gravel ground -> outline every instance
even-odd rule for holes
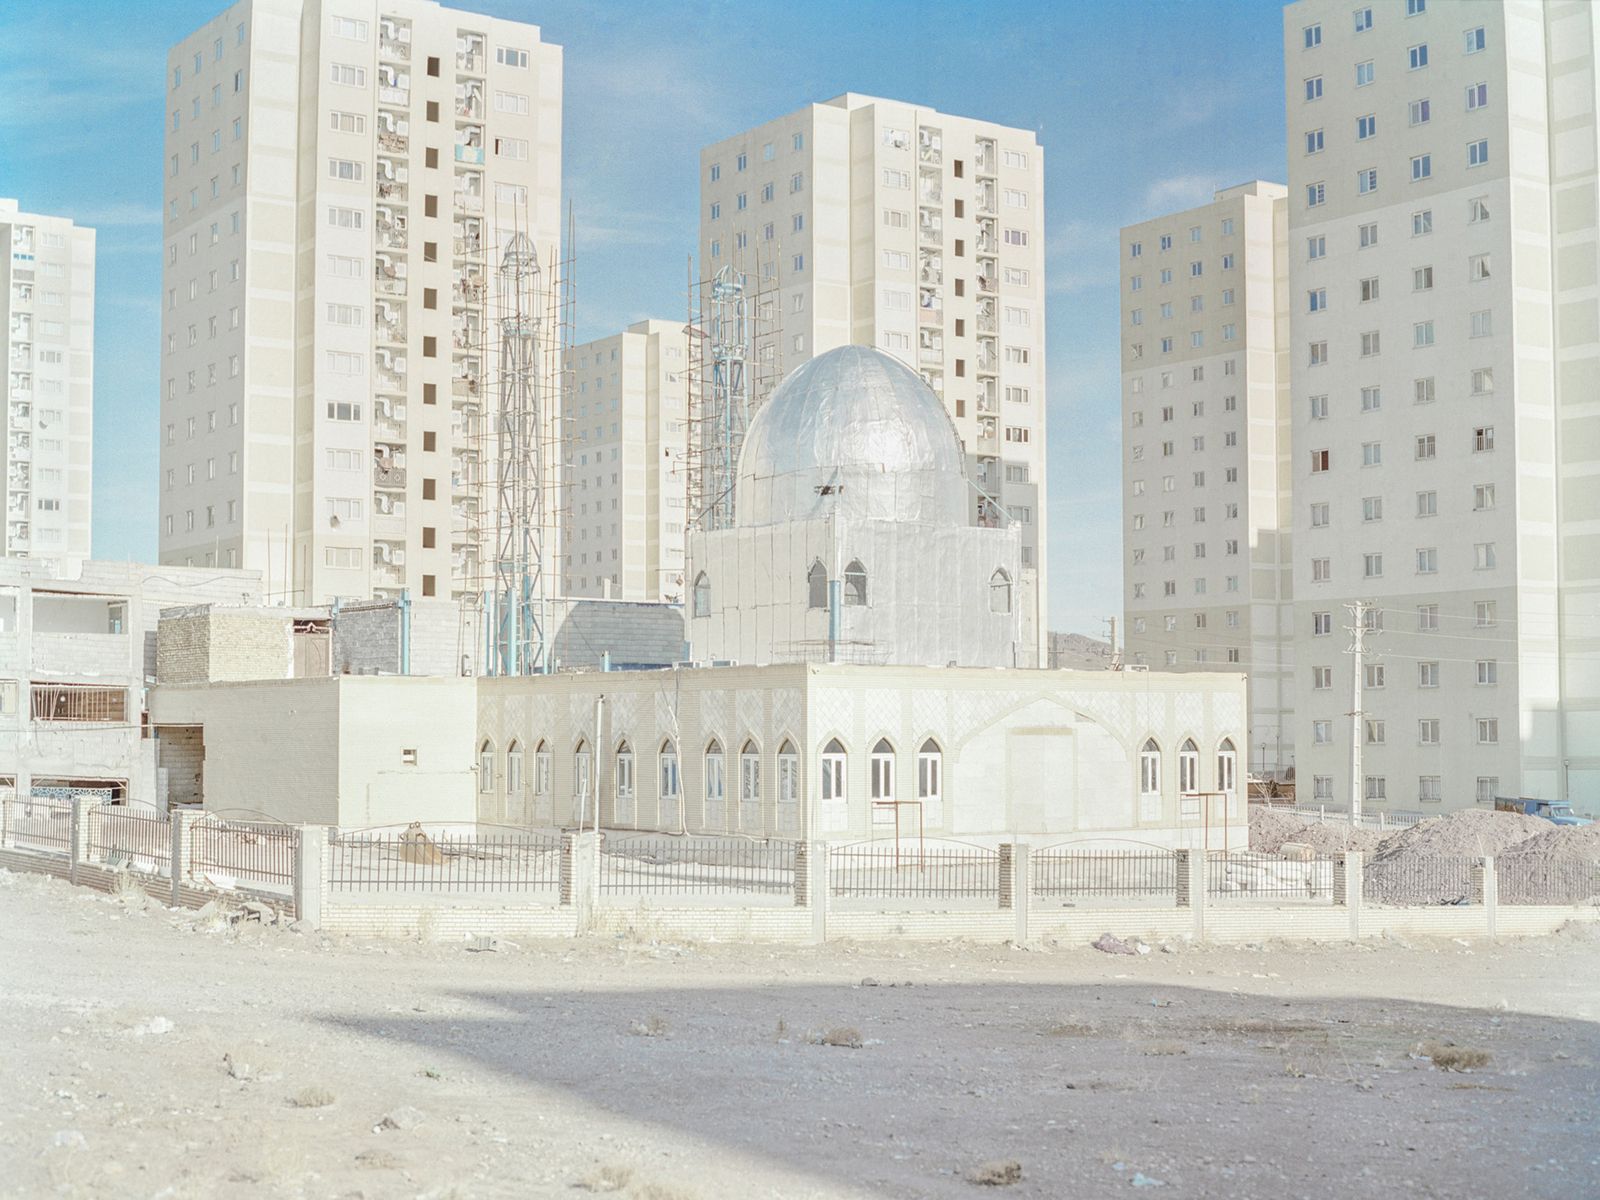
[[[1086,948],[688,946],[615,939],[508,946],[482,954],[456,946],[369,942],[193,918],[136,897],[106,898],[46,878],[0,874],[0,996],[6,1103],[0,1107],[0,1195],[24,1197],[569,1197],[604,1191],[626,1199],[975,1196],[984,1177],[1009,1196],[1096,1198],[1147,1189],[1168,1197],[1592,1197],[1600,1188],[1600,939],[1575,933],[1541,940],[1222,949],[1176,946],[1140,957],[1107,956]],[[1478,1050],[1488,1064],[1460,1072],[1432,1060],[1471,1061]]]

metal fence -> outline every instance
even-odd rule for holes
[[[1036,895],[1049,897],[1141,899],[1163,897],[1176,899],[1178,887],[1178,859],[1173,851],[1156,849],[1130,851],[1046,849],[1032,854],[1029,859],[1031,891]]]
[[[10,844],[23,848],[66,854],[71,850],[72,806],[70,800],[42,798],[24,795],[7,798],[4,805],[5,828]]]
[[[1343,857],[1338,855],[1316,855],[1304,858],[1252,852],[1231,852],[1209,855],[1206,864],[1206,893],[1209,900],[1289,900],[1328,903],[1333,902],[1336,867]]]
[[[1474,856],[1404,854],[1390,859],[1370,859],[1363,866],[1363,901],[1370,904],[1403,906],[1410,905],[1465,904],[1474,902],[1477,892],[1473,873],[1480,860]]]
[[[169,815],[150,808],[96,805],[85,810],[84,815],[89,822],[88,848],[91,859],[113,868],[126,867],[157,874],[170,874],[172,826]]]
[[[604,833],[599,852],[598,888],[601,893],[658,893],[711,895],[733,893],[794,894],[798,843],[791,841],[751,841],[731,839],[616,834]]]
[[[1418,812],[1402,812],[1379,811],[1375,812],[1363,812],[1356,824],[1362,828],[1381,830],[1408,828],[1427,818],[1426,814]],[[1300,805],[1279,809],[1321,824],[1330,825],[1350,825],[1350,814],[1347,809],[1336,809],[1321,805]]]
[[[417,827],[389,829],[339,832],[330,839],[330,889],[337,891],[378,891],[523,892],[560,889],[561,845],[559,835],[508,829],[499,833],[481,832],[428,834]]]
[[[1542,854],[1519,854],[1512,853],[1495,858],[1497,901],[1509,905],[1585,905],[1600,904],[1600,861],[1573,857],[1554,857]]]
[[[231,821],[207,815],[196,821],[189,830],[187,870],[191,876],[225,876],[235,880],[287,888],[292,886],[299,841],[299,827],[272,822]]]
[[[911,840],[861,842],[830,849],[828,871],[831,895],[841,897],[935,899],[983,898],[998,903],[1000,887],[1000,855],[997,849],[965,844],[937,843],[925,845]]]

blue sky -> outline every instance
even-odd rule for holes
[[[457,5],[538,24],[566,53],[564,191],[575,206],[579,340],[606,335],[639,318],[683,314],[686,261],[697,239],[698,149],[744,128],[847,90],[882,95],[1037,131],[1046,153],[1051,628],[1101,633],[1101,618],[1121,611],[1117,229],[1207,199],[1217,186],[1285,175],[1280,0],[1163,0],[1054,3],[859,3],[752,0],[667,4],[458,0]],[[64,214],[98,229],[94,550],[96,557],[154,559],[156,530],[163,80],[166,48],[226,6],[209,0],[62,0],[48,5],[8,5],[0,21],[0,190],[30,210]]]

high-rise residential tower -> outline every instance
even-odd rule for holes
[[[1592,801],[1600,790],[1600,429],[1600,294],[1595,285],[1600,228],[1600,90],[1595,79],[1600,10],[1576,0],[1301,2],[1285,8],[1292,336],[1296,740],[1300,793],[1310,799],[1432,811],[1508,794]],[[1372,604],[1365,659],[1353,665],[1347,626],[1358,601]],[[1359,712],[1360,773],[1353,772],[1350,712]],[[1353,703],[1352,665],[1361,671]]]
[[[0,556],[86,558],[90,555],[95,259],[95,232],[65,218],[20,212],[17,201],[0,198],[0,245],[8,248],[0,281],[0,328],[7,367],[6,419],[0,443],[6,482],[6,515],[0,534]]]
[[[1124,574],[1126,662],[1159,670],[1211,670],[1249,674],[1251,771],[1278,774],[1292,766],[1293,733],[1288,600],[1291,596],[1286,191],[1283,185],[1257,181],[1217,192],[1212,203],[1122,229],[1121,258],[1124,443]]]
[[[441,596],[486,587],[485,553],[494,537],[495,333],[512,308],[497,283],[504,247],[519,233],[546,266],[559,257],[562,64],[560,48],[543,43],[537,27],[412,0],[243,0],[171,49],[167,67],[160,493],[161,561],[259,568],[270,596],[306,603],[399,591]]]
[[[700,262],[707,277],[730,264],[762,299],[755,313],[755,377],[768,388],[798,364],[826,350],[849,344],[876,346],[915,366],[944,402],[965,448],[973,523],[1021,525],[1024,576],[1017,590],[1030,666],[1041,662],[1046,634],[1045,323],[1043,152],[1034,133],[892,100],[849,94],[796,111],[701,150]]]
[[[564,595],[643,601],[683,601],[687,485],[686,334],[683,321],[645,320],[629,326],[624,332],[574,347],[571,356],[570,427],[572,431],[563,535]]]

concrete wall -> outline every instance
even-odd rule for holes
[[[260,608],[232,608],[218,604],[163,611],[157,633],[156,676],[164,684],[181,685],[217,681],[288,678],[293,674],[291,628],[295,613],[286,609]]]
[[[473,740],[476,726],[475,683],[472,679],[359,676],[338,677],[340,699],[337,775],[339,799],[338,825],[359,827],[413,821],[472,823],[475,817]]]

